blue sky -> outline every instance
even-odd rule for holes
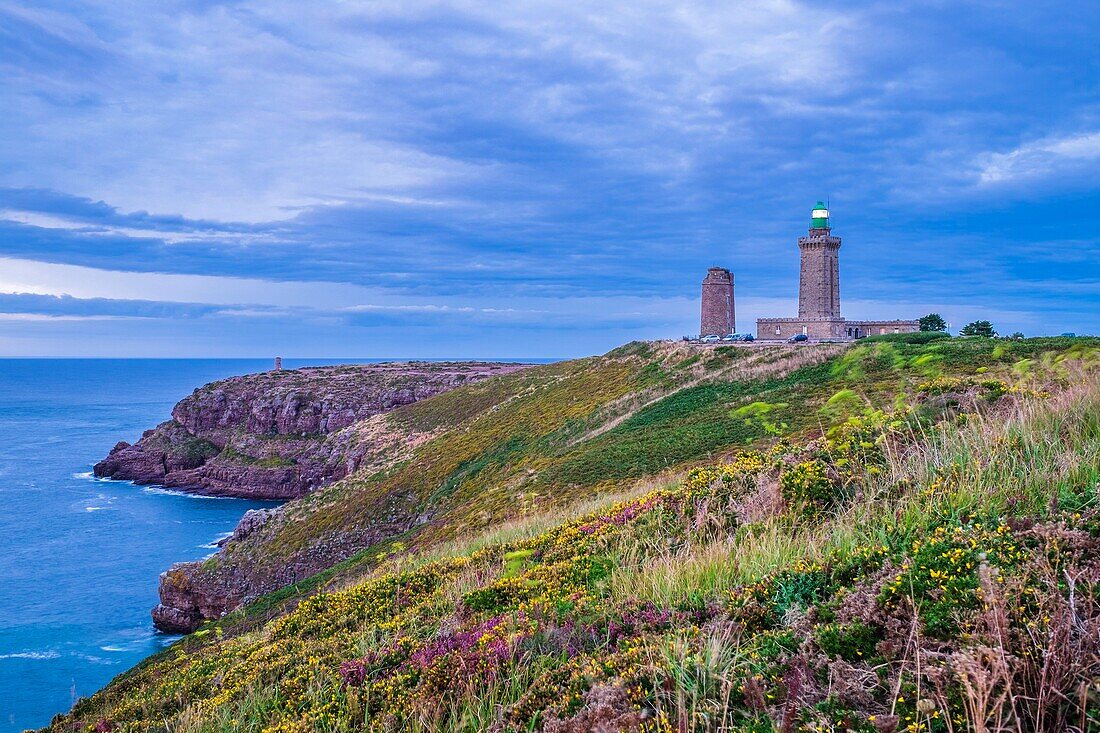
[[[698,286],[709,265],[735,270],[739,328],[748,331],[757,315],[793,315],[797,288],[797,246],[813,201],[830,197],[835,232],[842,236],[842,305],[847,317],[913,317],[939,310],[954,326],[987,317],[1004,333],[1096,332],[1100,299],[1100,57],[1092,3],[956,2],[664,2],[600,0],[494,3],[403,0],[368,2],[68,2],[0,2],[0,355],[444,357],[569,356],[601,352],[633,338],[679,337],[697,330]]]

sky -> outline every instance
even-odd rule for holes
[[[1100,95],[1100,46],[1095,41],[1095,4],[1082,2],[679,2],[599,0],[480,2],[460,0],[189,2],[0,0],[0,356],[267,357],[566,357],[601,353],[632,339],[677,338],[698,331],[699,285],[710,265],[734,270],[739,331],[751,331],[756,317],[796,314],[798,249],[814,201],[828,199],[841,248],[841,307],[848,318],[913,318],[939,311],[956,330],[969,320],[989,319],[1002,334],[1100,333]]]

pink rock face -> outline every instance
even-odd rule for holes
[[[258,499],[291,499],[343,477],[356,468],[361,451],[330,436],[365,419],[472,382],[522,369],[524,365],[475,362],[415,362],[312,368],[269,372],[230,378],[204,386],[174,406],[172,419],[145,433],[136,444],[121,442],[94,469],[96,475],[144,484],[157,484],[203,494]]]

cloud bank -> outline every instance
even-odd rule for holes
[[[1095,165],[1100,155],[1097,58],[1088,4],[1006,9],[997,4],[745,2],[539,2],[497,6],[451,0],[364,3],[13,1],[0,4],[0,187],[0,353],[230,355],[250,354],[440,356],[459,354],[565,356],[603,350],[631,338],[675,337],[693,331],[698,282],[711,264],[736,270],[741,321],[790,310],[797,278],[795,241],[814,199],[829,196],[844,244],[842,296],[853,308],[912,317],[937,308],[956,321],[989,313],[1004,331],[1088,331],[1098,304]]]

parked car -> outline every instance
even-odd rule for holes
[[[755,337],[750,333],[743,334],[734,334],[738,336],[740,341],[747,342],[755,342]]]
[[[729,334],[721,338],[722,342],[732,342],[739,341],[740,339],[738,334]]]
[[[787,343],[793,343],[804,342],[808,341],[808,336],[805,334],[797,334],[787,339]]]
[[[712,334],[701,337],[700,340],[703,343],[715,343],[720,342],[721,338],[716,334]]]

